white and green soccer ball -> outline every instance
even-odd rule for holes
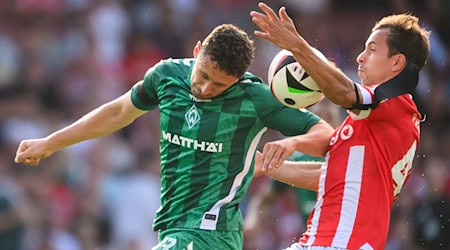
[[[320,91],[316,83],[296,60],[290,51],[286,50],[281,50],[273,58],[268,71],[268,83],[275,98],[284,105],[296,109],[309,107],[317,103],[325,97]],[[314,49],[315,53],[324,60],[327,61],[327,59],[319,50]]]

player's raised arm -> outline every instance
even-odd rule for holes
[[[287,14],[285,7],[280,8],[278,15],[267,5],[259,2],[258,6],[265,14],[254,11],[249,12],[252,20],[262,31],[255,31],[254,34],[259,37],[268,40],[281,48],[291,51],[296,59],[316,82],[320,89],[330,101],[343,107],[351,107],[356,103],[357,99],[354,87],[352,80],[345,75],[341,70],[331,64],[325,62],[318,57],[314,52],[312,48],[302,36],[298,32],[293,21]]]
[[[16,163],[25,163],[31,165],[38,165],[41,159],[45,158],[66,147],[77,143],[83,141],[103,136],[116,131],[128,125],[137,118],[147,112],[134,107],[130,96],[131,90],[125,94],[110,102],[105,104],[90,112],[72,124],[43,138],[22,141],[17,150],[15,160]]]

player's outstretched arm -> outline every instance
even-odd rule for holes
[[[43,138],[22,141],[17,150],[15,160],[16,163],[25,163],[31,165],[38,165],[40,160],[47,157],[60,150],[66,147],[77,143],[83,141],[103,136],[116,131],[128,125],[147,111],[136,109],[131,101],[131,90],[120,97],[110,102],[105,104],[90,112],[72,124]]]
[[[321,170],[322,162],[304,162],[284,161],[280,168],[275,168],[268,171],[266,175],[272,178],[285,183],[291,185],[301,188],[314,191],[318,191],[318,187]]]
[[[254,11],[249,12],[252,20],[262,31],[255,31],[254,34],[259,37],[268,40],[281,48],[291,51],[296,59],[303,67],[308,74],[313,78],[324,95],[332,102],[343,107],[351,107],[355,104],[357,100],[352,80],[348,77],[340,70],[336,66],[321,59],[314,53],[311,47],[303,37],[298,32],[292,20],[287,13],[285,7],[281,7],[277,15],[270,7],[263,3],[259,3],[258,6],[265,14]]]
[[[261,152],[257,151],[255,156],[254,177],[256,177],[264,174],[274,179],[284,183],[308,190],[317,191],[321,170],[322,162],[290,161],[283,161],[279,168],[272,168],[268,170],[263,168],[263,156]],[[259,202],[271,198],[268,194],[264,194],[256,203],[259,207]]]

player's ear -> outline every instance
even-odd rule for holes
[[[193,50],[193,57],[196,58],[200,52],[201,46],[201,41],[198,41]]]
[[[399,54],[393,55],[394,59],[392,69],[392,71],[400,71],[405,67],[407,60],[405,55],[401,53],[397,53]]]

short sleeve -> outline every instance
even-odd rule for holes
[[[131,99],[134,106],[139,109],[144,110],[150,110],[156,108],[158,104],[157,89],[160,81],[160,77],[158,75],[158,64],[146,71],[144,79],[133,86],[131,92]]]

